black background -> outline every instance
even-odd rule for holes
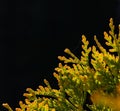
[[[94,0],[59,0],[61,1],[53,0],[54,1],[46,0],[14,0],[10,1],[4,0],[0,0],[0,105],[4,102],[8,102],[12,107],[18,107],[18,101],[23,99],[23,95],[22,95],[27,87],[32,87],[30,88],[36,89],[40,84],[43,85],[43,79],[45,78],[50,81],[51,85],[55,88],[57,88],[57,84],[52,74],[55,68],[59,62],[56,56],[64,55],[64,49],[67,47],[78,56],[80,56],[81,39],[81,35],[85,34],[90,42],[93,43],[93,36],[97,35],[99,40],[102,41],[103,39],[103,30],[109,30],[108,26],[109,20],[111,17],[115,20],[115,24],[119,24],[119,12],[118,7],[120,4],[117,0],[98,0],[100,1]]]

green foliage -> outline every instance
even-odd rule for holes
[[[89,108],[92,111],[120,111],[120,57],[120,25],[118,28],[118,34],[115,34],[115,27],[113,23],[113,19],[111,17],[109,24],[110,30],[108,33],[104,31],[104,37],[106,46],[108,46],[109,50],[106,49],[101,45],[96,36],[94,36],[94,41],[95,39],[96,44],[95,46],[89,47],[89,42],[86,38],[85,35],[82,35],[82,46],[81,57],[79,58],[74,55],[69,49],[65,49],[65,53],[66,53],[71,57],[59,56],[58,55],[58,59],[61,61],[53,74],[56,79],[57,79],[58,83],[59,89],[54,89],[52,88],[47,80],[44,80],[46,87],[40,86],[36,90],[30,89],[32,88],[27,88],[27,92],[23,94],[26,98],[24,102],[20,101],[19,103],[20,107],[15,109],[17,111],[85,111],[85,110],[84,106]],[[92,102],[92,104],[87,104],[86,102],[87,98],[87,94],[89,94],[91,98],[89,98]],[[2,105],[7,108],[9,111],[13,111],[7,103]]]

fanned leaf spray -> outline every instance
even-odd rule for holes
[[[63,51],[69,55],[69,57],[68,58],[64,56],[58,56],[58,59],[61,61],[53,74],[56,79],[57,79],[59,88],[58,89],[54,89],[52,88],[47,80],[44,80],[46,87],[44,87],[40,85],[38,89],[34,90],[30,88],[27,88],[26,93],[24,93],[25,98],[26,97],[25,101],[21,101],[19,102],[20,108],[16,108],[15,111],[82,111],[86,111],[85,107],[89,109],[91,111],[120,111],[120,24],[118,27],[118,34],[115,34],[115,27],[113,23],[113,19],[111,18],[110,17],[109,28],[110,26],[110,31],[108,32],[104,32],[104,37],[106,46],[108,46],[109,50],[106,49],[101,45],[96,36],[94,36],[94,39],[96,43],[97,44],[89,48],[89,42],[86,38],[85,35],[82,35],[82,46],[81,57],[79,58],[74,55],[68,48],[67,48]],[[6,103],[2,105],[10,111],[14,111],[7,103]],[[88,98],[87,99],[89,93],[91,102],[91,104],[87,103],[86,102]]]

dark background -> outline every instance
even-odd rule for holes
[[[32,87],[30,88],[36,89],[40,84],[43,85],[43,79],[45,78],[50,81],[53,88],[57,88],[57,84],[52,74],[55,68],[59,62],[56,56],[64,55],[63,50],[67,47],[78,56],[80,56],[81,39],[81,35],[85,34],[90,42],[93,43],[93,36],[96,34],[101,42],[103,39],[103,30],[109,30],[108,26],[109,20],[111,17],[115,20],[115,24],[118,24],[120,22],[119,6],[120,4],[118,0],[59,0],[61,1],[53,0],[54,1],[46,0],[14,0],[10,1],[4,0],[0,0],[0,105],[4,102],[8,102],[12,107],[18,107],[18,101],[23,99],[23,95],[22,95],[27,87]]]

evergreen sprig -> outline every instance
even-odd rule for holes
[[[82,35],[82,46],[81,57],[79,58],[74,55],[68,48],[67,48],[63,51],[69,55],[69,57],[68,58],[64,56],[58,56],[58,59],[62,62],[55,68],[55,72],[53,74],[56,79],[57,79],[59,88],[57,89],[52,89],[49,83],[45,78],[44,82],[46,86],[44,87],[40,85],[36,90],[29,88],[26,89],[27,92],[23,94],[26,98],[24,102],[21,101],[19,102],[20,108],[16,108],[15,111],[86,111],[86,108],[90,110],[91,111],[120,111],[120,57],[120,26],[119,24],[118,30],[118,34],[115,33],[115,27],[113,23],[113,19],[111,18],[110,17],[109,28],[110,26],[110,31],[108,32],[104,32],[104,38],[106,42],[104,43],[108,46],[109,50],[108,50],[101,45],[96,36],[94,36],[94,39],[96,43],[93,47],[89,47],[89,42],[86,38],[85,35]],[[11,107],[6,103],[2,105],[10,111],[13,111]],[[93,104],[90,104],[86,102],[89,98]],[[88,98],[87,94],[88,95],[89,93],[90,97]]]

